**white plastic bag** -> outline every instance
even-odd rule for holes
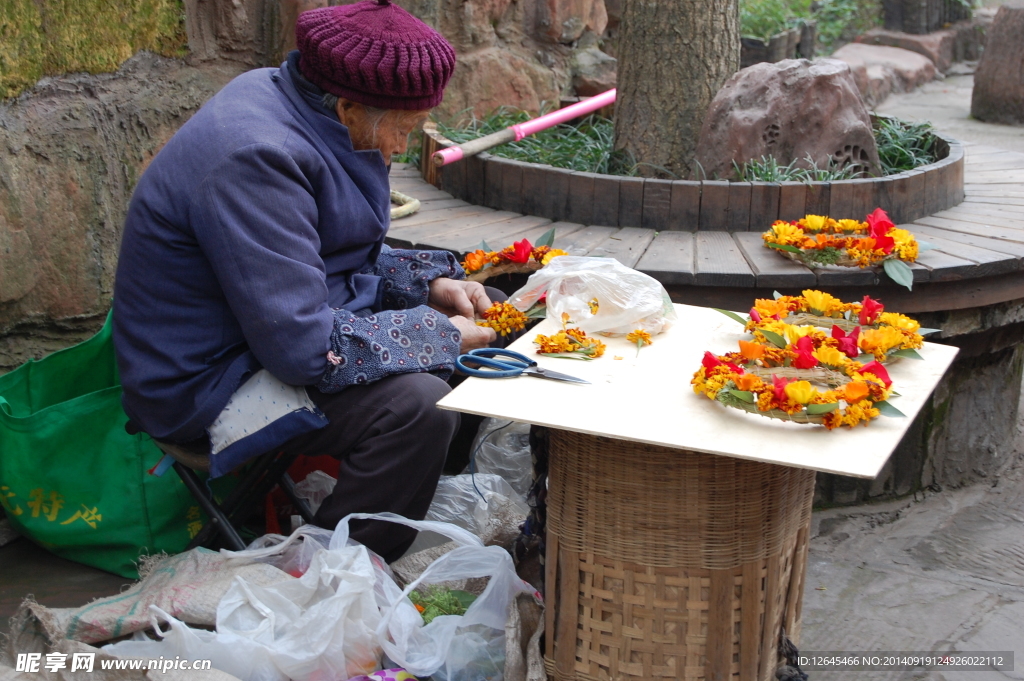
[[[312,513],[316,513],[324,499],[333,492],[337,479],[324,472],[317,469],[308,474],[306,478],[295,484],[295,492],[298,497],[305,500],[309,506]]]
[[[519,534],[519,530],[529,510],[522,495],[517,492],[499,475],[478,473],[474,475],[442,476],[426,516],[427,520],[451,523],[468,530],[478,537],[486,544],[508,546]]]
[[[504,667],[504,630],[510,604],[518,593],[533,593],[534,589],[517,576],[510,554],[498,546],[484,547],[479,539],[465,530],[451,524],[426,521],[412,521],[390,513],[376,514],[353,514],[340,521],[331,543],[347,540],[349,519],[387,520],[420,530],[427,530],[447,536],[457,543],[458,547],[438,559],[401,592],[393,582],[387,590],[390,594],[377,629],[378,641],[391,661],[417,676],[429,676],[436,681],[501,681]],[[488,585],[462,616],[439,616],[426,625],[407,595],[421,586],[468,578],[488,578]]]
[[[530,424],[486,417],[481,423],[471,449],[473,460],[471,465],[476,473],[494,474],[502,477],[525,499],[533,483],[533,472],[532,455],[529,438]],[[464,472],[471,472],[468,467]]]
[[[151,604],[148,609],[150,614],[152,627],[158,638],[154,640],[147,637],[141,631],[135,633],[133,639],[103,646],[102,650],[116,657],[172,660],[178,658],[191,661],[210,660],[212,668],[228,673],[244,681],[287,681],[287,676],[278,670],[271,661],[267,649],[249,640],[226,636],[200,629],[193,629],[168,614],[157,606]],[[161,621],[171,625],[166,631],[160,628]]]
[[[546,292],[547,316],[558,321],[563,313],[568,313],[574,325],[591,334],[624,335],[636,329],[643,329],[655,335],[668,328],[677,317],[670,298],[662,285],[650,276],[623,265],[613,258],[562,256],[552,260],[547,266],[530,276],[525,286],[511,296],[510,302],[521,311],[529,310]]]

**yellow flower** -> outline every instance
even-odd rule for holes
[[[823,364],[835,367],[844,367],[847,358],[845,354],[835,348],[827,346],[822,346],[813,352],[814,357],[818,359]]]
[[[500,302],[494,304],[483,313],[483,319],[477,321],[478,326],[490,327],[503,336],[524,329],[528,320],[525,314],[508,302]]]
[[[568,252],[561,249],[551,249],[542,256],[541,263],[544,265],[548,265],[553,258],[561,256],[568,255]]]
[[[819,392],[807,381],[795,381],[786,385],[784,389],[786,396],[790,399],[800,404],[808,404]]]
[[[796,245],[802,242],[804,238],[803,231],[795,225],[784,221],[776,221],[772,226],[771,230],[763,235],[766,241],[787,245]]]
[[[884,312],[879,316],[878,321],[883,325],[891,326],[906,332],[917,333],[920,328],[920,324],[915,320],[902,314],[889,312]]]
[[[638,344],[649,345],[653,342],[650,333],[642,329],[636,329],[626,335],[625,339],[629,342]]]
[[[825,292],[814,290],[804,290],[802,293],[803,297],[811,309],[820,313],[827,315],[842,310],[843,304],[841,300]]]
[[[864,352],[874,354],[876,358],[880,358],[886,354],[891,349],[900,347],[904,340],[904,336],[899,330],[889,326],[884,326],[877,329],[863,329],[859,337],[858,345]]]
[[[588,304],[592,315],[596,315],[599,310],[599,302],[596,298],[592,298]]]
[[[813,326],[809,325],[798,326],[790,325],[785,325],[784,334],[786,339],[790,345],[794,344],[801,338],[812,334],[817,329]]]
[[[866,230],[867,225],[856,220],[848,219],[842,219],[837,221],[836,228],[840,231],[846,233],[854,233]]]
[[[807,215],[798,222],[798,224],[802,225],[805,229],[813,231],[820,231],[829,226],[829,219],[827,216],[811,215]]]

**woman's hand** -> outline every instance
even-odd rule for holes
[[[456,280],[445,277],[440,277],[429,283],[428,305],[450,317],[459,315],[470,321],[478,317],[493,304],[481,283]]]
[[[460,348],[460,353],[465,353],[473,349],[487,347],[496,340],[497,336],[495,331],[491,328],[478,326],[472,319],[468,319],[460,315],[456,315],[449,318],[449,320],[459,331],[462,337]]]

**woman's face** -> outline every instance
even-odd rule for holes
[[[430,110],[409,111],[399,110],[372,110],[362,104],[340,98],[336,108],[339,119],[348,129],[354,150],[378,149],[382,153],[385,163],[390,165],[392,155],[406,152],[408,135],[419,128],[427,119]]]

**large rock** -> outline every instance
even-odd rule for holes
[[[848,66],[841,61],[824,59],[814,62],[803,60],[785,60],[774,64],[762,63],[741,70],[730,79],[714,98],[704,121],[696,156],[708,177],[728,178],[733,172],[733,161],[739,164],[765,156],[773,156],[781,165],[794,161],[806,168],[808,156],[821,169],[832,163],[842,166],[852,164],[870,173],[877,172],[879,161],[870,119]]]
[[[832,58],[846,62],[850,67],[862,95],[869,106],[874,106],[880,103],[893,92],[908,92],[934,79],[937,71],[931,59],[915,52],[897,47],[851,43],[833,53]]]
[[[895,47],[911,51],[926,57],[932,61],[938,71],[945,73],[953,63],[959,30],[952,28],[925,34],[913,34],[877,28],[869,31],[857,38],[857,42],[872,45],[878,45]]]
[[[975,118],[988,122],[1010,124],[1024,124],[1024,2],[1019,0],[1001,6],[986,38],[986,46],[974,77],[971,112]]]
[[[617,73],[617,60],[601,51],[595,46],[576,52],[573,61],[573,87],[577,95],[584,97],[595,96],[616,87]]]
[[[540,2],[539,25],[542,33],[552,40],[564,44],[572,43],[581,37],[586,29],[597,35],[603,34],[609,22],[604,0],[544,0]]]
[[[470,109],[478,115],[484,115],[501,106],[510,105],[532,111],[539,111],[543,102],[558,102],[561,89],[560,82],[564,75],[528,57],[524,58],[511,51],[495,47],[469,53],[459,57],[454,75],[445,93],[442,112],[452,114]]]

